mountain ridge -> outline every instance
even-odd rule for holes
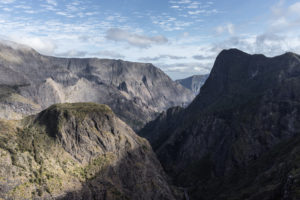
[[[18,95],[40,106],[37,110],[33,108],[31,104],[25,104],[22,102],[16,101],[13,106],[5,102],[1,102],[0,108],[2,112],[1,117],[21,118],[25,115],[36,113],[56,103],[71,102],[92,102],[108,104],[114,111],[114,112],[136,130],[140,129],[146,122],[154,118],[155,115],[163,110],[176,105],[188,104],[194,97],[192,93],[180,85],[174,82],[161,70],[151,64],[130,62],[119,60],[88,58],[59,58],[48,56],[44,56],[33,50],[13,48],[2,44],[0,51],[0,71],[6,73],[0,76],[0,81],[2,88],[11,87],[10,93],[15,96]]]
[[[288,53],[270,58],[260,55],[251,55],[235,49],[221,51],[207,80],[201,89],[200,93],[187,108],[179,112],[174,112],[174,116],[161,115],[156,120],[151,122],[141,131],[141,135],[147,138],[154,148],[164,168],[174,179],[177,184],[190,188],[191,199],[229,199],[233,194],[226,193],[226,184],[222,184],[226,179],[231,180],[234,176],[234,172],[245,169],[251,171],[250,164],[261,158],[261,156],[287,140],[293,140],[300,131],[300,100],[300,63],[299,56]],[[258,189],[252,181],[254,190],[242,192],[246,187],[240,189],[233,195],[238,199],[272,199],[273,192],[279,191],[282,196],[283,186],[270,191],[265,196],[261,196],[259,188]],[[275,183],[284,185],[282,180],[288,178],[289,169],[282,176],[276,178]],[[215,193],[216,188],[224,188],[219,193]],[[267,167],[278,167],[278,162],[273,165]],[[253,176],[263,175],[256,171]],[[166,126],[166,122],[172,122],[171,126]],[[161,146],[154,146],[158,140]],[[245,179],[252,178],[245,174]],[[160,134],[162,138],[156,137]],[[299,197],[295,194],[294,198]],[[238,184],[234,186],[239,188]],[[264,184],[272,184],[268,182]]]

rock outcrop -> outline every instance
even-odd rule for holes
[[[194,97],[192,92],[171,80],[165,73],[151,64],[128,62],[120,60],[99,59],[93,58],[84,59],[68,58],[60,58],[45,56],[38,53],[32,49],[11,43],[9,44],[1,42],[0,45],[0,92],[7,94],[6,98],[2,98],[0,102],[0,117],[4,117],[8,119],[14,119],[21,118],[25,115],[36,113],[56,103],[92,102],[105,104],[109,105],[116,114],[129,125],[136,130],[140,129],[145,123],[154,118],[156,114],[170,107],[180,105],[188,104]]]
[[[300,56],[292,53],[287,53],[283,55],[271,58],[260,55],[250,55],[235,49],[223,50],[217,58],[209,77],[201,89],[200,93],[186,109],[176,112],[171,116],[162,113],[158,119],[148,124],[141,132],[152,144],[163,166],[174,179],[177,184],[188,188],[191,199],[249,199],[253,200],[264,199],[299,199],[299,184],[298,186],[300,164],[297,157],[300,128]]]
[[[128,199],[144,200],[157,199],[175,199],[176,190],[172,189],[169,185],[166,177],[148,142],[135,134],[133,130],[117,117],[108,106],[91,103],[77,103],[73,104],[56,104],[34,116],[31,116],[19,121],[0,120],[0,199],[38,199],[97,199],[101,200]]]
[[[184,79],[180,79],[175,81],[180,84],[186,88],[192,90],[195,95],[198,95],[200,91],[201,88],[207,79],[209,75],[210,74],[206,74],[202,75],[195,75],[188,77]]]

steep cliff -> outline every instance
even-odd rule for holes
[[[206,74],[202,75],[195,75],[188,77],[184,79],[180,79],[175,81],[188,89],[192,90],[195,95],[199,94],[201,88],[207,79],[209,75],[210,74]]]
[[[142,199],[146,200],[155,199],[175,199],[173,194],[175,191],[168,184],[164,173],[150,146],[146,140],[136,135],[131,128],[118,118],[114,114],[108,106],[91,103],[76,103],[74,104],[56,104],[34,116],[31,116],[19,121],[0,120],[0,198],[5,199],[121,199]]]
[[[84,59],[68,58],[60,58],[44,56],[29,48],[12,43],[0,43],[0,92],[2,91],[6,94],[6,98],[0,101],[0,108],[1,112],[0,117],[4,117],[8,119],[15,119],[31,113],[36,113],[55,103],[93,102],[106,104],[110,106],[119,117],[136,130],[140,129],[145,123],[152,119],[158,113],[172,106],[187,104],[194,98],[192,92],[171,80],[165,73],[151,64],[128,62],[120,60],[99,59],[93,58]]]
[[[297,158],[289,155],[298,151],[297,144],[300,127],[300,56],[290,53],[271,58],[260,55],[250,55],[235,49],[222,51],[217,58],[210,75],[201,89],[200,93],[190,105],[182,111],[175,113],[173,117],[164,115],[147,125],[141,132],[153,144],[159,159],[168,173],[172,175],[176,183],[189,188],[189,192],[194,199],[284,199],[284,193],[289,175],[294,167],[296,175],[299,168]],[[293,199],[298,199],[299,189],[293,188],[291,194]],[[166,129],[164,123],[169,121],[176,122]],[[150,125],[152,130],[146,130]],[[155,146],[158,140],[160,146]],[[274,176],[277,171],[280,175]]]

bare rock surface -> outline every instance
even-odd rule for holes
[[[0,102],[0,108],[13,110],[17,119],[27,114],[27,112],[36,113],[56,103],[92,102],[101,103],[109,105],[118,116],[136,130],[140,129],[145,123],[154,118],[156,114],[170,107],[178,105],[185,105],[192,101],[194,97],[192,92],[171,80],[165,73],[151,64],[130,62],[120,60],[116,60],[89,58],[85,59],[67,58],[60,58],[44,56],[29,48],[17,44],[6,42],[0,42],[0,86],[10,89],[10,93],[20,95],[30,103],[23,106],[14,107],[3,101]],[[32,108],[31,102],[39,106],[37,109]]]
[[[277,57],[269,58],[262,55],[251,55],[235,49],[221,51],[208,78],[202,87],[200,93],[186,109],[179,109],[173,108],[162,114],[155,120],[146,125],[139,133],[149,140],[156,152],[161,163],[177,184],[187,188],[191,199],[247,199],[251,200],[268,199],[299,199],[299,161],[297,156],[300,130],[300,56],[293,53],[287,53]]]
[[[202,75],[194,75],[183,79],[179,79],[175,81],[183,86],[191,90],[192,90],[195,95],[198,95],[202,86],[203,86],[209,75],[210,74],[206,74]]]

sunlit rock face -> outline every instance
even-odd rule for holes
[[[71,102],[92,102],[101,103],[109,105],[118,116],[136,130],[140,129],[147,122],[152,119],[158,113],[170,107],[178,105],[185,105],[192,101],[194,95],[192,92],[171,80],[165,73],[151,64],[128,62],[120,60],[99,59],[93,58],[87,59],[65,58],[60,58],[44,56],[27,47],[12,43],[2,43],[0,45],[0,91],[1,95],[0,108],[1,112],[0,117],[11,118],[20,118],[25,115],[39,112],[40,111],[55,103]]]

